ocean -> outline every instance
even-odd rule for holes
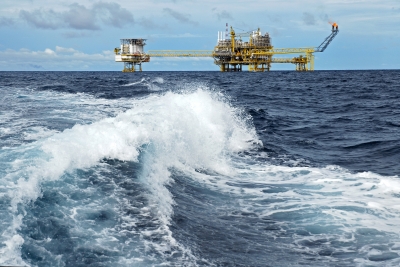
[[[29,266],[400,266],[400,70],[372,70],[367,71],[316,71],[312,72],[276,71],[262,73],[178,72],[0,72],[0,265]]]

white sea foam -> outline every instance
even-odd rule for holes
[[[144,83],[146,80],[146,78],[143,78],[139,81],[130,83],[122,85],[123,86],[131,86]]]
[[[161,77],[155,77],[152,81],[153,83],[157,83],[162,84],[164,83],[164,79]]]
[[[59,179],[64,173],[77,169],[83,169],[95,166],[104,158],[116,159],[124,161],[137,161],[140,153],[144,153],[144,166],[141,179],[151,193],[149,197],[161,223],[156,232],[163,232],[167,235],[163,242],[150,245],[162,252],[180,246],[184,256],[189,260],[193,257],[190,252],[176,242],[168,228],[172,214],[173,198],[165,186],[171,182],[168,169],[172,167],[187,167],[193,169],[209,169],[219,173],[231,174],[232,170],[229,165],[229,153],[247,149],[258,142],[254,129],[248,127],[246,118],[240,116],[240,112],[220,99],[220,95],[199,89],[185,93],[166,93],[162,96],[155,96],[137,101],[133,108],[119,114],[115,117],[102,119],[89,125],[78,125],[34,143],[26,149],[24,157],[14,160],[12,170],[8,172],[6,179],[9,190],[8,194],[11,199],[11,210],[15,218],[20,218],[19,205],[33,201],[41,195],[41,183]],[[19,249],[21,242],[14,246],[5,246],[0,251],[1,264],[20,264]],[[21,221],[9,226],[7,235],[3,235],[4,245],[19,239],[17,231],[21,225]],[[142,235],[152,235],[154,232],[144,231]],[[15,260],[3,256],[12,254]]]
[[[151,91],[159,91],[163,89],[156,85],[157,84],[162,84],[164,83],[164,79],[161,77],[156,77],[153,79],[147,78],[143,78],[139,81],[126,84],[122,85],[123,86],[128,86],[141,85],[145,86]]]
[[[23,132],[23,136],[24,136],[23,140],[28,141],[34,141],[42,139],[53,135],[59,131],[51,130],[48,129],[48,128],[36,126],[37,127],[31,127]]]
[[[291,209],[301,209],[307,206],[311,209],[324,207],[323,213],[328,214],[342,222],[346,222],[356,226],[369,227],[380,230],[400,234],[400,231],[395,221],[400,219],[400,205],[398,201],[400,194],[400,179],[396,176],[383,176],[370,172],[352,173],[347,170],[337,166],[328,166],[323,168],[278,166],[265,164],[244,164],[239,162],[236,169],[238,174],[234,177],[226,177],[220,176],[209,184],[215,186],[216,182],[220,189],[231,193],[242,194],[255,197],[251,200],[261,200],[265,198],[282,199],[286,201],[279,203],[273,203],[273,209],[266,208],[263,212],[263,216],[269,216],[277,212],[281,212]],[[363,208],[366,212],[360,213],[355,210],[340,210],[343,206]],[[273,191],[266,193],[261,190],[277,187],[288,189],[284,191]],[[257,184],[257,188],[242,188],[240,184]]]
[[[367,259],[372,255],[379,255],[384,258],[398,254],[398,249],[393,245],[400,241],[400,232],[398,224],[400,220],[400,179],[396,176],[383,176],[370,172],[352,173],[347,170],[337,166],[327,166],[322,168],[278,166],[264,163],[260,164],[255,162],[250,158],[245,159],[241,158],[232,161],[232,165],[236,167],[236,176],[208,176],[192,173],[192,175],[215,190],[219,190],[231,195],[237,203],[236,209],[259,216],[259,218],[270,218],[280,225],[284,225],[292,231],[301,230],[306,232],[306,236],[293,234],[293,242],[290,246],[292,250],[301,253],[310,253],[316,256],[324,246],[305,246],[303,242],[312,243],[322,239],[328,240],[323,245],[329,247],[334,251],[354,253],[359,255],[353,256],[354,264],[360,266],[371,264],[375,266],[373,261]],[[376,235],[386,241],[382,245],[379,240],[375,246],[387,246],[386,250],[376,251],[373,246],[363,243],[364,235],[372,239]],[[400,263],[400,258],[395,258],[391,261],[385,261],[390,267]],[[331,241],[337,241],[347,245],[340,247],[333,247]],[[274,233],[270,238],[276,238]]]

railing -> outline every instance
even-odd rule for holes
[[[211,50],[149,50],[146,54],[150,56],[151,57],[212,57],[213,55],[213,51]]]

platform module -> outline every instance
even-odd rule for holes
[[[248,66],[249,71],[259,72],[270,71],[272,63],[287,63],[294,64],[297,71],[314,71],[314,53],[324,51],[339,32],[338,25],[332,22],[332,31],[318,47],[294,48],[273,48],[271,38],[268,33],[262,33],[260,29],[253,31],[241,33],[236,33],[232,26],[228,32],[228,26],[225,32],[218,32],[218,36],[217,43],[213,50],[149,50],[146,54],[144,51],[145,39],[121,39],[121,47],[114,49],[116,62],[124,62],[124,72],[142,71],[141,63],[149,62],[151,57],[210,57],[214,58],[214,63],[219,67],[221,72],[242,71],[244,66]],[[281,58],[275,56],[277,55],[289,55],[292,54],[296,56],[289,58]]]
[[[121,43],[120,48],[114,48],[115,58],[115,62],[124,62],[124,67],[123,72],[129,72],[142,71],[142,67],[141,64],[145,62],[149,62],[151,57],[144,52],[144,48],[146,39],[120,39]]]

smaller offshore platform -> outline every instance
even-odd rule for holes
[[[219,66],[221,72],[242,71],[244,66],[248,66],[249,71],[259,72],[270,71],[272,63],[287,63],[294,64],[297,71],[314,71],[314,53],[324,51],[339,32],[337,23],[331,23],[332,27],[332,31],[318,47],[294,48],[273,48],[269,33],[262,34],[260,29],[253,31],[241,33],[236,33],[232,27],[228,31],[228,24],[226,24],[226,32],[218,32],[217,44],[213,50],[151,50],[145,53],[144,48],[146,39],[121,39],[121,43],[120,47],[114,49],[116,62],[124,62],[124,67],[123,72],[129,72],[142,71],[142,63],[149,62],[151,57],[210,57],[214,58],[214,63]],[[280,58],[275,55],[289,55],[294,53],[295,57],[286,57]]]
[[[124,62],[124,67],[123,72],[133,72],[137,70],[142,72],[142,68],[141,64],[144,62],[149,62],[151,57],[144,52],[144,47],[146,39],[120,39],[121,43],[120,48],[114,48],[115,58],[115,62]]]

